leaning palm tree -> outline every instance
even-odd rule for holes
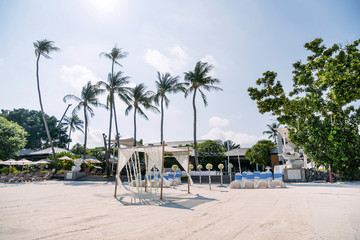
[[[267,124],[268,129],[267,131],[263,131],[263,134],[269,134],[269,137],[267,138],[271,139],[271,138],[273,139],[275,144],[277,144],[277,130],[275,129],[279,128],[280,124],[275,122],[275,123],[270,124],[272,125]]]
[[[122,76],[122,72],[120,71],[113,75],[109,73],[108,76],[108,82],[100,81],[96,84],[100,87],[102,87],[108,92],[107,101],[107,106],[110,111],[109,136],[108,134],[108,149],[106,158],[107,170],[107,174],[109,177],[110,173],[110,166],[109,161],[111,149],[111,140],[112,122],[113,110],[115,111],[115,107],[115,103],[114,94],[116,94],[126,103],[128,103],[128,94],[129,88],[125,87],[125,85],[129,83],[128,79],[130,78],[126,76],[126,77]],[[118,141],[118,131],[117,124],[115,121],[116,129],[116,138]],[[116,116],[116,112],[115,112],[114,113],[115,118]]]
[[[184,91],[185,90],[183,86],[183,84],[178,82],[178,76],[174,77],[172,77],[169,73],[161,74],[157,72],[158,81],[156,81],[157,92],[154,97],[155,104],[159,106],[159,102],[160,102],[161,112],[161,140],[160,142],[162,145],[163,141],[163,133],[164,111],[164,107],[163,105],[165,101],[165,107],[167,108],[169,104],[170,100],[167,98],[166,94],[169,93],[176,93],[180,91]]]
[[[83,129],[84,127],[84,121],[81,120],[76,114],[72,114],[72,116],[70,117],[64,117],[64,123],[61,125],[63,125],[67,128],[69,128],[69,140],[70,140],[68,144],[68,150],[70,150],[70,149],[71,133],[75,131],[76,130],[78,130],[84,133]]]
[[[154,92],[146,89],[143,83],[140,84],[129,90],[129,104],[125,111],[125,115],[128,115],[130,111],[134,109],[134,141],[133,145],[136,146],[136,113],[137,113],[141,116],[147,120],[148,120],[148,118],[144,112],[141,107],[142,106],[146,109],[151,110],[155,112],[159,112],[159,111],[152,103],[154,95]]]
[[[205,107],[208,105],[205,93],[204,95],[203,89],[209,91],[213,90],[218,91],[223,89],[212,85],[221,83],[219,82],[221,81],[208,75],[213,68],[213,66],[205,62],[198,61],[196,64],[194,71],[185,72],[185,78],[184,76],[185,83],[184,83],[187,88],[185,92],[185,98],[193,91],[193,102],[192,100],[194,115],[194,142],[195,162],[197,166],[199,163],[197,153],[197,148],[196,125],[196,106],[195,102],[196,96],[197,91],[199,91],[201,95]]]
[[[38,40],[35,42],[33,44],[35,48],[35,54],[37,58],[36,65],[37,88],[38,90],[39,101],[41,109],[42,115],[43,120],[49,143],[50,143],[52,149],[52,153],[54,158],[55,164],[55,174],[57,171],[58,165],[56,156],[51,136],[48,127],[43,108],[40,89],[39,74],[39,64],[40,56],[42,56],[48,59],[52,59],[51,58],[48,53],[55,51],[59,51],[60,49],[54,46],[54,42],[44,39],[42,40]]]
[[[83,159],[86,159],[86,148],[87,142],[88,120],[88,113],[89,111],[91,117],[95,116],[94,115],[94,112],[91,106],[100,107],[106,107],[104,104],[100,103],[98,98],[96,97],[100,94],[105,90],[101,89],[96,85],[92,85],[90,81],[82,88],[81,97],[77,97],[77,96],[71,94],[67,95],[63,98],[64,102],[65,102],[69,99],[75,100],[79,104],[73,109],[73,114],[76,114],[82,107],[84,112],[85,125],[85,129],[84,150],[84,155]]]

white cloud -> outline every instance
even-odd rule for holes
[[[203,139],[220,139],[223,141],[227,140],[231,140],[236,143],[241,145],[241,147],[250,147],[255,144],[258,140],[264,139],[264,136],[259,137],[259,136],[245,134],[243,133],[232,131],[225,131],[219,128],[215,127],[216,128],[211,129],[208,133],[200,137]]]
[[[96,77],[94,73],[89,69],[87,67],[78,65],[71,66],[73,67],[63,66],[61,68],[61,79],[65,80],[67,82],[74,88],[79,91],[81,91],[83,86],[89,81],[90,81],[94,84],[101,80],[103,79],[101,79]]]
[[[214,56],[210,55],[206,55],[205,57],[201,59],[202,62],[206,62],[214,66],[217,65],[217,61],[215,60]]]
[[[89,128],[87,135],[87,148],[92,148],[105,145],[104,144],[103,141],[102,131],[100,130]],[[84,135],[83,133],[79,131],[76,131],[72,133],[72,141],[70,147],[70,148],[76,144],[76,143],[80,143],[82,146],[84,143]]]
[[[220,127],[224,127],[228,126],[229,122],[229,120],[224,118],[219,118],[221,117],[213,116],[215,117],[211,117],[208,122],[209,126],[210,127],[215,128]]]
[[[144,58],[146,62],[152,66],[157,70],[161,72],[169,72],[173,74],[179,73],[180,72],[185,71],[188,61],[189,58],[183,48],[178,45],[174,45],[171,49],[167,49],[165,54],[160,52],[160,51],[153,49],[147,49]]]
[[[0,66],[4,61],[1,57],[0,60]]]

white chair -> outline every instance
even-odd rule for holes
[[[254,174],[252,172],[248,172],[246,177],[246,181],[244,181],[243,186],[243,188],[247,188],[250,189],[254,188]]]
[[[242,186],[242,177],[241,173],[236,173],[235,176],[235,180],[230,183],[230,188],[233,189],[240,189]]]

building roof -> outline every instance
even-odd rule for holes
[[[50,146],[49,148],[48,148],[34,152],[33,152],[28,155],[48,155],[52,154],[52,150]],[[70,152],[66,149],[55,147],[54,148],[56,155],[57,153],[66,152]]]
[[[225,152],[225,155],[228,156],[245,156],[246,151],[251,148],[236,148],[238,149],[233,149],[228,152]]]

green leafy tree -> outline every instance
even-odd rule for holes
[[[98,98],[96,97],[101,94],[104,90],[99,88],[97,85],[92,85],[90,81],[82,88],[81,97],[77,97],[77,96],[71,94],[67,95],[63,98],[64,102],[65,102],[70,99],[74,100],[79,103],[78,104],[73,110],[73,114],[76,114],[79,110],[83,109],[84,113],[85,125],[84,148],[84,155],[83,159],[86,159],[86,148],[87,142],[88,120],[88,113],[92,117],[95,115],[93,110],[90,106],[99,107],[106,107],[104,104],[100,103]]]
[[[71,114],[73,115],[69,118],[70,117],[64,117],[64,121],[63,125],[67,128],[69,129],[69,140],[68,147],[66,148],[70,149],[71,136],[71,132],[73,132],[76,130],[80,130],[78,131],[85,132],[83,131],[84,125],[84,121],[80,120],[78,116],[75,114]]]
[[[8,110],[2,110],[0,115],[6,118],[7,120],[15,122],[24,128],[27,133],[27,143],[25,148],[34,149],[38,149],[50,147],[49,142],[45,140],[47,140],[47,134],[44,127],[42,120],[42,115],[41,111],[29,110],[21,108],[20,109]],[[53,141],[54,146],[62,148],[66,148],[69,138],[66,132],[66,129],[63,124],[57,126],[58,121],[56,117],[52,116],[48,116],[45,112],[45,116],[50,134],[54,140]]]
[[[271,161],[270,160],[270,149],[275,147],[276,146],[272,141],[268,140],[260,140],[251,148],[246,151],[245,156],[250,162],[250,164],[258,164],[259,166],[263,166],[270,165]]]
[[[268,129],[269,130],[263,131],[263,134],[267,134],[270,136],[267,138],[271,139],[271,138],[273,139],[275,144],[277,144],[277,130],[275,129],[279,128],[280,124],[276,123],[272,123],[271,125],[268,124],[266,125]]]
[[[136,146],[136,113],[137,113],[141,116],[147,120],[148,120],[148,118],[144,112],[141,107],[145,109],[151,110],[155,112],[158,112],[158,110],[152,103],[154,96],[154,92],[146,89],[143,83],[140,84],[129,90],[129,105],[126,109],[125,111],[125,115],[128,115],[131,110],[134,110],[134,146]]]
[[[164,101],[165,103],[165,107],[167,108],[169,104],[170,101],[166,95],[166,94],[171,93],[176,93],[180,91],[184,91],[184,88],[182,84],[178,82],[178,76],[174,77],[172,77],[169,73],[161,74],[157,72],[158,81],[156,81],[156,85],[157,91],[154,97],[154,100],[157,106],[161,105],[160,106],[161,110],[160,109],[161,115],[161,140],[160,142],[162,145],[163,141],[163,134],[164,112]]]
[[[250,97],[256,101],[260,113],[269,112],[276,116],[279,123],[286,125],[290,131],[290,140],[295,144],[303,149],[307,155],[318,164],[330,165],[334,171],[340,173],[344,179],[352,179],[356,177],[357,170],[360,165],[360,157],[357,153],[360,146],[359,126],[360,122],[360,109],[357,103],[360,97],[360,56],[359,49],[360,39],[342,47],[335,43],[331,48],[324,47],[322,39],[318,38],[305,44],[305,48],[311,52],[305,63],[299,61],[293,64],[293,90],[287,95],[280,82],[275,82],[277,74],[270,71],[264,72],[263,77],[255,81],[259,88],[252,87],[248,89]]]
[[[82,144],[78,143],[77,143],[72,147],[71,151],[72,153],[77,154],[79,155],[84,153],[84,146]]]
[[[197,92],[199,92],[204,103],[205,108],[208,104],[206,97],[203,90],[211,91],[212,90],[218,91],[223,90],[220,88],[213,85],[220,84],[220,80],[211,77],[209,74],[213,68],[213,66],[205,62],[198,61],[193,71],[185,72],[185,76],[184,78],[185,82],[184,84],[187,88],[185,92],[185,97],[189,96],[190,93],[193,93],[193,100],[192,100],[194,116],[194,143],[195,161],[196,166],[199,164],[197,150],[198,152],[197,143],[197,136],[196,134],[197,130],[196,126],[197,120],[196,104],[195,101]]]
[[[102,87],[108,92],[107,101],[107,106],[110,111],[109,136],[108,134],[108,146],[106,162],[107,166],[107,174],[109,177],[110,173],[110,166],[109,161],[111,150],[111,138],[112,124],[113,110],[114,112],[114,116],[116,119],[115,103],[114,94],[118,95],[122,101],[123,100],[127,105],[128,103],[128,96],[129,88],[125,87],[125,85],[129,83],[128,78],[130,77],[124,77],[123,78],[121,70],[114,75],[112,74],[114,73],[108,74],[108,82],[100,81],[97,84],[101,87]],[[119,136],[117,123],[115,120],[116,132],[116,138],[118,141],[118,136]]]
[[[54,159],[55,159],[55,173],[57,170],[57,161],[54,148],[52,139],[48,127],[43,108],[41,94],[40,88],[39,71],[39,64],[40,56],[42,56],[48,59],[52,58],[49,55],[50,52],[59,51],[60,49],[54,46],[54,42],[45,39],[43,40],[38,40],[35,42],[33,44],[35,48],[36,62],[36,69],[37,87],[40,106],[42,114],[42,117],[46,131],[48,140],[51,146]]]
[[[217,166],[224,161],[225,157],[225,151],[223,147],[215,141],[209,140],[206,141],[198,144],[198,155],[200,159],[200,164],[203,165],[207,165],[205,164],[210,163],[216,166]]]
[[[20,150],[25,147],[26,143],[26,139],[27,133],[24,128],[21,127],[21,126],[14,122],[9,121],[3,117],[0,117],[0,159],[6,160],[12,157]]]

